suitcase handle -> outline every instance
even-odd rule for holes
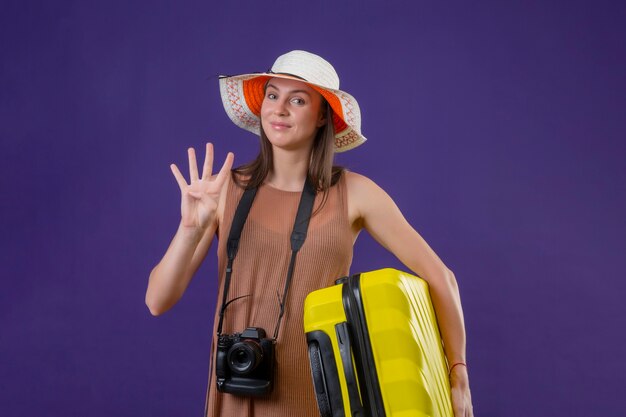
[[[358,389],[358,383],[352,361],[352,346],[347,322],[343,322],[336,325],[335,326],[342,365],[343,365],[345,379],[347,387],[351,413],[351,416],[356,417],[363,417],[365,416]]]

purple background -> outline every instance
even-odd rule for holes
[[[173,161],[186,169],[186,148],[214,140],[219,161],[232,149],[239,164],[251,158],[257,150],[253,136],[231,124],[222,108],[215,75],[267,70],[277,55],[296,48],[319,53],[335,65],[344,88],[360,101],[367,144],[338,157],[340,163],[375,180],[394,198],[406,216],[457,275],[465,308],[471,381],[477,416],[621,416],[626,367],[624,356],[626,220],[626,3],[565,1],[400,2],[326,1],[309,2],[109,1],[104,2],[3,0],[0,9],[1,260],[0,319],[0,414],[4,416],[199,416],[203,412],[216,281],[214,249],[180,303],[159,319],[151,317],[143,302],[148,273],[164,252],[179,222],[179,191],[167,165]],[[364,234],[357,243],[352,272],[402,265]]]

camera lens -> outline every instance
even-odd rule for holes
[[[228,351],[227,358],[230,369],[234,372],[241,375],[245,375],[251,372],[261,363],[263,356],[261,348],[258,343],[248,340],[244,340],[233,345]]]

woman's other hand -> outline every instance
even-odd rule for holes
[[[474,415],[473,410],[467,370],[465,366],[455,366],[451,371],[450,377],[451,391],[451,395],[454,414],[455,417],[473,417]]]
[[[215,220],[222,188],[233,164],[234,154],[229,152],[222,167],[216,176],[212,176],[214,152],[212,143],[206,143],[206,153],[201,178],[199,175],[195,152],[193,148],[188,149],[190,181],[189,185],[175,164],[169,165],[175,177],[181,191],[181,222],[183,227],[205,229]]]

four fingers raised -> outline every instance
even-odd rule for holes
[[[199,180],[197,162],[194,148],[188,148],[188,153],[190,180],[189,184],[186,181],[176,164],[171,164],[170,167],[182,192],[192,182]],[[212,143],[206,143],[206,153],[202,171],[202,180],[210,180],[212,175],[214,152]],[[229,173],[232,167],[234,159],[234,154],[229,152],[218,174],[215,179],[216,184],[221,186]]]

